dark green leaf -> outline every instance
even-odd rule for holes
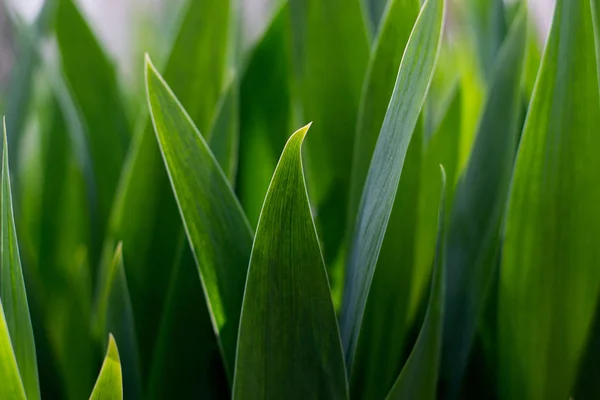
[[[359,209],[359,213],[354,231],[348,266],[341,319],[342,336],[347,366],[352,366],[369,290],[393,206],[396,193],[408,147],[420,113],[432,75],[441,40],[444,6],[444,0],[428,0],[424,5],[418,18],[406,48],[390,102],[377,143],[367,177]]]
[[[248,262],[251,249],[252,231],[234,194],[225,176],[203,138],[169,87],[147,58],[146,67],[147,91],[149,105],[157,137],[188,239],[195,257],[215,329],[219,337],[227,367],[231,374],[234,365],[238,326]]]
[[[234,399],[251,398],[319,398],[340,399],[348,398],[348,388],[338,328],[323,260],[307,194],[302,167],[301,146],[310,124],[292,134],[288,141],[276,169],[264,202],[252,250],[240,325],[233,395]]]
[[[600,287],[600,248],[597,243],[600,232],[600,189],[598,185],[600,136],[597,129],[600,124],[600,105],[598,91],[598,79],[590,1],[557,0],[554,19],[520,143],[511,187],[504,232],[499,291],[499,375],[500,395],[504,398],[569,398],[572,394],[576,373],[590,330]]]
[[[123,391],[121,365],[120,363],[119,354],[116,343],[112,335],[109,335],[108,346],[107,352],[99,375],[89,400],[123,400]]]
[[[35,346],[20,256],[16,233],[13,211],[6,130],[6,126],[3,119],[2,191],[1,202],[2,211],[1,220],[1,247],[0,284],[0,298],[4,307],[6,321],[24,388],[28,398],[33,400],[40,399],[40,395]]]
[[[441,348],[443,325],[445,287],[444,236],[444,220],[446,176],[443,167],[440,167],[442,175],[440,208],[438,218],[438,233],[435,260],[432,274],[431,291],[424,321],[413,349],[397,380],[389,394],[388,399],[415,399],[432,400],[436,398],[438,373],[441,355]]]
[[[523,64],[526,35],[526,16],[522,13],[517,18],[505,43],[502,47],[492,74],[489,93],[468,165],[457,186],[448,232],[445,260],[447,267],[446,297],[445,302],[444,341],[442,367],[442,378],[452,398],[457,395],[489,287],[497,264],[496,259],[499,247],[500,227],[519,136],[521,103],[521,73]]]
[[[367,15],[366,17],[369,28],[369,32],[372,37],[376,37],[380,27],[381,21],[385,12],[386,5],[392,2],[391,1],[385,0],[362,0],[364,4],[365,12]]]

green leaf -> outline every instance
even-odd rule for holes
[[[121,366],[118,349],[115,340],[112,335],[109,335],[108,347],[106,355],[99,375],[89,400],[116,400],[123,399],[123,391]]]
[[[87,134],[87,139],[97,187],[98,203],[98,231],[91,249],[93,262],[97,261],[100,241],[104,236],[105,223],[110,212],[114,195],[129,142],[131,131],[115,75],[115,71],[89,26],[72,0],[59,0],[56,15],[56,35],[62,58],[62,69],[73,97],[81,113]]]
[[[407,150],[421,110],[433,72],[441,40],[444,6],[444,0],[428,0],[423,6],[408,43],[400,66],[395,86],[377,143],[367,177],[361,201],[353,238],[344,290],[343,306],[341,316],[341,329],[347,366],[351,369],[361,327],[369,290],[394,202]]]
[[[237,335],[248,262],[252,244],[252,231],[239,204],[225,176],[203,138],[169,87],[147,57],[146,64],[147,97],[157,138],[189,241],[196,261],[215,330],[218,334],[227,368],[231,375],[235,361]]]
[[[376,37],[378,32],[381,27],[380,25],[385,13],[386,6],[393,1],[383,0],[362,0],[365,11],[367,22],[369,28],[369,32],[372,37]]]
[[[442,378],[452,398],[457,395],[489,287],[496,269],[500,235],[500,228],[519,136],[521,104],[521,75],[526,37],[526,15],[522,13],[515,21],[510,33],[500,51],[492,75],[489,93],[468,165],[457,186],[449,225],[445,259],[447,265],[446,300],[446,309],[444,325],[444,341],[442,367]]]
[[[39,383],[34,339],[18,245],[14,220],[10,178],[6,126],[3,119],[2,189],[1,243],[0,288],[0,299],[4,305],[6,321],[24,388],[28,398],[33,400],[40,399]]]
[[[419,0],[391,0],[383,16],[381,28],[375,42],[373,52],[369,62],[359,108],[353,156],[348,211],[348,227],[354,226],[364,185],[372,157],[392,93],[400,64],[410,35],[419,11]]]
[[[17,364],[17,361],[14,353],[4,312],[1,300],[0,303],[0,381],[3,383],[0,386],[0,398],[20,400],[18,399],[26,400],[25,392]]]
[[[241,81],[241,110],[240,119],[241,129],[239,159],[239,169],[236,190],[238,196],[251,225],[256,227],[265,196],[279,157],[285,145],[287,132],[291,131],[292,103],[289,65],[291,65],[291,57],[289,45],[289,6],[286,2],[276,14],[264,36],[255,49],[251,57],[245,73]]]
[[[118,243],[107,278],[104,282],[105,286],[101,289],[98,308],[97,325],[97,335],[101,337],[109,333],[114,334],[121,345],[121,352],[123,360],[124,390],[128,399],[134,399],[141,398],[141,385],[137,339],[132,309],[125,272],[122,249],[122,244]]]
[[[338,328],[323,260],[307,194],[302,167],[301,146],[310,124],[294,133],[288,141],[276,169],[263,205],[252,250],[241,319],[235,373],[233,398],[348,398],[348,388]]]
[[[361,8],[361,0],[290,0],[290,12],[293,50],[294,92],[301,106],[297,120],[303,124],[313,121],[314,125],[306,144],[306,163],[307,183],[317,211],[316,217],[323,248],[326,264],[331,267],[338,253],[346,232],[347,208],[354,135],[356,131],[356,117],[360,101],[363,82],[369,55],[369,45]],[[333,287],[342,283],[333,281]]]
[[[123,254],[127,261],[125,265],[140,348],[140,363],[142,377],[149,376],[160,323],[169,286],[173,272],[172,267],[181,256],[180,238],[183,230],[179,213],[149,119],[135,133],[124,167],[110,218],[108,233],[105,241],[100,276],[104,276],[110,265],[117,241],[123,241]],[[165,69],[165,76],[197,126],[208,133],[220,97],[223,91],[227,54],[227,36],[231,9],[229,1],[187,1],[183,10],[183,19]],[[186,337],[186,331],[181,331],[181,336]]]
[[[435,260],[432,274],[431,291],[424,321],[415,344],[408,359],[387,398],[392,399],[436,399],[438,371],[441,355],[441,347],[443,328],[443,324],[446,269],[444,259],[444,205],[446,181],[444,169],[440,166],[442,176],[440,205],[438,219],[438,233]]]
[[[597,183],[600,166],[597,150],[600,144],[597,128],[600,124],[600,106],[591,9],[589,1],[571,1],[557,0],[554,19],[522,135],[511,186],[504,233],[499,290],[499,383],[501,398],[567,398],[572,395],[576,372],[590,331],[600,288],[600,248],[595,241],[600,235],[600,187]]]
[[[473,37],[476,43],[480,67],[487,82],[491,81],[497,60],[498,53],[504,40],[506,33],[506,20],[503,0],[471,0],[466,2],[468,17],[472,30]]]

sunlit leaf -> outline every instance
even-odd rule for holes
[[[2,187],[1,206],[2,210],[1,221],[1,243],[0,288],[0,300],[3,304],[6,321],[24,389],[28,399],[40,399],[40,393],[35,346],[27,297],[15,227],[10,179],[6,126],[3,121]]]
[[[89,400],[123,400],[123,387],[121,366],[118,349],[115,340],[111,334],[109,336],[107,352],[99,375]]]
[[[423,6],[408,43],[400,66],[395,86],[377,143],[366,180],[353,237],[348,264],[341,317],[341,330],[346,362],[348,367],[352,366],[369,290],[394,202],[408,147],[419,116],[432,75],[441,39],[444,8],[444,0],[428,0]]]
[[[348,389],[339,333],[324,264],[306,190],[302,166],[301,147],[309,125],[293,133],[286,145],[274,174],[262,209],[252,250],[240,325],[233,395],[234,399],[251,398],[348,398]]]
[[[417,339],[409,357],[387,398],[392,399],[436,399],[438,371],[441,357],[441,348],[443,325],[446,267],[445,269],[444,254],[445,197],[446,177],[443,167],[441,167],[442,178],[441,187],[441,197],[438,218],[438,233],[434,267],[432,274],[431,291],[424,321]]]
[[[26,399],[25,391],[21,379],[14,352],[12,346],[8,328],[3,309],[2,303],[0,300],[0,381],[3,383],[0,386],[0,397],[9,399],[22,400]]]
[[[600,124],[600,107],[591,9],[589,1],[571,1],[557,0],[554,19],[522,135],[511,187],[504,233],[499,289],[499,384],[501,398],[568,398],[572,393],[577,370],[592,322],[600,285],[600,248],[595,241],[600,235],[600,187],[597,183],[600,166],[597,150],[600,146],[597,128]]]
[[[189,241],[197,264],[215,329],[218,334],[228,371],[232,373],[235,357],[238,326],[252,240],[252,231],[234,194],[225,176],[203,138],[165,81],[147,59],[146,68],[148,101],[157,138]]]

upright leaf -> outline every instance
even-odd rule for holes
[[[464,2],[467,6],[468,18],[476,44],[480,67],[487,81],[491,81],[497,60],[498,52],[506,34],[506,20],[503,0],[471,0]]]
[[[362,0],[365,11],[369,32],[372,37],[376,37],[381,24],[381,21],[385,12],[386,5],[392,1],[386,0]]]
[[[23,386],[16,359],[11,342],[9,331],[3,309],[2,302],[0,300],[0,381],[3,383],[0,386],[0,398],[20,400],[26,400],[25,390]]]
[[[132,309],[125,273],[121,242],[115,250],[113,261],[103,288],[100,294],[98,309],[98,335],[102,337],[110,332],[115,335],[121,346],[121,352],[123,359],[124,391],[128,399],[137,399],[142,397],[141,390],[141,381],[140,377],[138,348]]]
[[[557,0],[552,26],[521,140],[512,181],[504,232],[499,291],[499,381],[501,398],[568,398],[572,393],[576,373],[591,326],[600,287],[600,248],[596,240],[600,235],[600,187],[597,183],[600,166],[597,150],[600,144],[597,128],[600,124],[600,107],[591,9],[589,1]]]
[[[40,395],[36,355],[34,339],[18,245],[14,220],[9,167],[7,138],[6,133],[6,126],[3,120],[2,190],[1,203],[2,212],[1,219],[1,243],[0,288],[0,301],[4,304],[6,322],[20,373],[27,398],[33,400],[40,399]]]
[[[444,327],[444,341],[442,367],[442,378],[451,396],[457,395],[477,326],[497,263],[501,222],[519,136],[521,103],[521,74],[523,64],[526,35],[526,16],[522,13],[516,19],[509,35],[499,54],[497,64],[492,73],[490,90],[468,165],[457,186],[449,227],[445,259],[447,265],[446,308]]]
[[[291,57],[289,45],[289,4],[285,3],[275,15],[265,35],[254,50],[245,73],[241,81],[241,110],[240,119],[241,129],[239,159],[239,170],[236,188],[237,195],[252,226],[256,227],[264,198],[278,160],[287,140],[287,132],[291,131],[292,103],[289,65],[291,65]]]
[[[169,87],[147,58],[146,67],[147,91],[148,101],[157,138],[180,212],[187,236],[192,248],[212,318],[215,331],[218,335],[228,371],[232,372],[235,360],[237,334],[248,261],[251,249],[252,231],[238,202],[224,174],[200,133]]]
[[[179,241],[183,230],[178,210],[151,126],[149,119],[135,133],[120,180],[111,215],[108,234],[104,244],[101,276],[105,275],[110,266],[116,243],[122,240],[126,272],[130,291],[140,351],[142,378],[149,375],[161,319],[169,284],[173,271],[171,267],[181,258],[181,247]],[[165,75],[193,120],[203,132],[208,132],[223,88],[228,48],[227,43],[230,15],[230,1],[186,1],[183,18],[165,69]],[[180,340],[193,340],[182,332]]]
[[[444,9],[444,0],[427,0],[420,13],[406,48],[399,70],[395,86],[377,143],[366,180],[353,237],[348,265],[341,318],[341,328],[346,362],[348,367],[352,365],[369,290],[391,213],[407,150],[421,110],[433,72],[441,38]]]
[[[446,177],[443,167],[441,167],[442,178],[440,207],[438,217],[438,233],[434,267],[432,275],[431,292],[424,321],[416,342],[406,363],[403,368],[387,398],[392,399],[419,399],[430,400],[436,399],[438,372],[441,356],[441,348],[443,325],[445,287],[444,232],[445,218],[444,218]]]
[[[348,388],[338,328],[323,260],[307,194],[302,167],[301,146],[310,124],[294,133],[288,141],[276,169],[264,202],[252,250],[240,325],[234,384],[233,398],[348,398]]]
[[[107,352],[99,375],[89,400],[123,400],[123,388],[121,367],[118,349],[115,341],[112,335],[109,335],[109,338]]]
[[[328,264],[336,257],[345,234],[346,216],[354,135],[356,131],[356,117],[359,106],[362,86],[369,55],[369,46],[361,8],[361,0],[290,0],[294,70],[296,75],[294,93],[301,103],[300,123],[314,122],[313,130],[307,141],[306,159],[307,163],[307,182],[317,210],[317,223],[322,241],[325,259]]]
[[[90,28],[72,0],[59,0],[56,15],[56,35],[62,58],[62,67],[70,89],[83,118],[87,133],[87,138],[97,187],[100,230],[92,249],[94,257],[98,257],[98,240],[104,236],[104,224],[109,214],[131,134],[125,108],[120,95],[114,69]]]

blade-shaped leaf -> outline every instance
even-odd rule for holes
[[[390,0],[383,17],[382,25],[376,40],[367,71],[359,108],[353,155],[351,181],[348,210],[348,227],[354,226],[363,188],[373,154],[394,86],[400,64],[412,29],[419,12],[419,0]]]
[[[381,24],[382,19],[385,12],[386,4],[388,4],[392,1],[384,0],[362,0],[365,11],[367,22],[369,28],[369,32],[372,37],[376,37]]]
[[[169,284],[173,272],[171,268],[181,256],[181,247],[179,242],[183,229],[177,206],[149,119],[135,133],[122,174],[111,215],[108,235],[104,243],[103,260],[101,264],[101,276],[105,275],[110,266],[114,250],[118,241],[123,241],[123,254],[127,261],[125,266],[140,348],[140,365],[143,378],[149,376],[161,318]],[[165,76],[194,121],[205,132],[209,131],[215,110],[223,89],[227,50],[227,37],[230,15],[230,1],[188,1],[184,5],[182,22],[165,68]]]
[[[431,291],[424,321],[415,344],[408,359],[389,394],[387,399],[418,399],[430,400],[436,399],[438,372],[441,356],[441,348],[443,325],[445,286],[444,239],[445,241],[444,230],[445,220],[444,216],[445,208],[446,177],[443,167],[440,167],[442,176],[441,187],[441,195],[438,219],[438,233],[434,266],[432,274]]]
[[[600,249],[596,240],[600,235],[600,187],[597,183],[600,166],[597,150],[600,144],[597,128],[600,124],[600,108],[593,28],[590,1],[557,0],[551,30],[523,132],[513,175],[504,232],[499,291],[499,350],[500,394],[502,398],[568,398],[572,393],[576,373],[592,322],[600,287]]]
[[[236,191],[245,212],[252,226],[256,227],[263,202],[279,157],[285,145],[287,132],[291,131],[292,103],[289,66],[291,56],[288,44],[289,39],[289,6],[286,2],[274,17],[262,40],[258,44],[251,58],[241,83],[241,125],[239,170]]]
[[[0,398],[20,400],[26,400],[25,392],[12,346],[11,341],[2,303],[0,300],[0,381],[3,383],[0,386]]]
[[[348,398],[348,388],[338,328],[323,260],[307,194],[302,167],[301,146],[310,124],[294,133],[287,142],[275,172],[264,202],[252,250],[241,319],[233,394],[233,398]]]
[[[492,77],[492,73],[496,64],[498,52],[506,34],[506,26],[504,4],[504,0],[472,0],[466,2],[468,17],[477,47],[477,52],[481,69],[488,83]]]
[[[14,220],[7,144],[6,127],[3,119],[2,193],[1,200],[2,213],[1,218],[1,243],[0,288],[0,299],[4,305],[6,321],[24,388],[28,398],[33,400],[40,399],[39,383],[34,339],[19,251]]]
[[[56,35],[62,58],[62,68],[70,90],[79,109],[85,125],[98,196],[98,215],[99,231],[91,250],[94,264],[98,256],[100,240],[104,237],[104,225],[109,214],[131,133],[126,113],[118,88],[114,69],[90,28],[78,9],[73,0],[59,0],[56,12]]]
[[[445,260],[447,267],[446,308],[444,326],[444,340],[442,368],[442,378],[452,398],[457,394],[489,286],[497,263],[496,258],[499,247],[500,225],[507,197],[507,193],[519,136],[521,103],[521,73],[523,64],[526,35],[526,16],[522,13],[516,19],[509,35],[498,56],[496,67],[493,71],[488,98],[467,168],[457,187],[448,232]]]
[[[101,290],[98,308],[98,335],[102,337],[110,332],[120,343],[123,362],[124,390],[128,399],[136,399],[141,398],[141,385],[138,350],[133,314],[125,273],[122,249],[123,244],[119,243],[115,251],[113,261],[106,280],[104,281],[105,285]]]
[[[346,213],[354,137],[356,130],[356,119],[364,76],[369,56],[369,45],[363,18],[360,0],[291,0],[290,5],[295,83],[294,90],[300,101],[302,108],[298,117],[303,124],[313,121],[314,125],[306,144],[306,164],[307,182],[318,213],[316,217],[326,262],[331,268],[344,238],[346,229]],[[333,281],[334,286],[341,282]]]
[[[444,6],[444,0],[427,0],[423,6],[408,43],[400,66],[395,86],[375,149],[364,188],[353,238],[348,266],[341,318],[341,328],[347,367],[352,365],[369,290],[392,209],[406,153],[422,107],[432,75],[441,40]]]
[[[111,334],[109,336],[107,352],[102,367],[90,398],[90,400],[123,400],[123,389],[121,365],[117,346],[115,340]]]
[[[165,81],[147,58],[146,71],[148,101],[157,138],[181,215],[182,220],[195,257],[215,329],[218,334],[227,367],[231,374],[234,365],[238,326],[248,262],[252,244],[252,231],[234,194],[225,176],[203,138]]]

